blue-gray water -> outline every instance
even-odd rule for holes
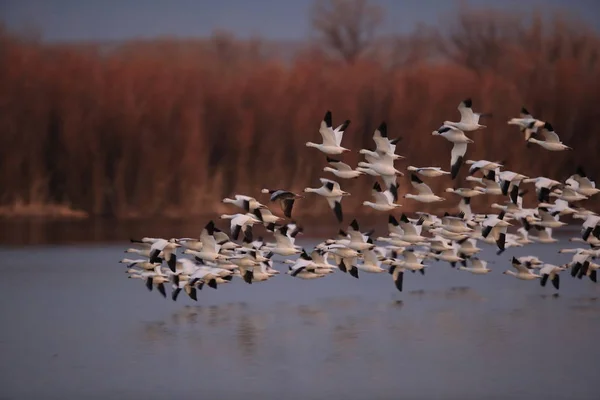
[[[128,243],[118,245],[25,247],[0,249],[2,277],[0,281],[0,399],[162,399],[166,398],[279,399],[545,399],[597,399],[598,352],[596,343],[600,332],[600,286],[587,279],[578,280],[563,272],[559,297],[551,286],[541,288],[538,281],[521,281],[502,274],[513,255],[535,254],[556,265],[570,258],[556,253],[559,245],[533,245],[523,249],[509,249],[500,257],[487,245],[481,257],[496,262],[487,276],[476,276],[450,268],[447,263],[433,263],[425,275],[406,273],[403,293],[396,291],[389,274],[361,274],[358,280],[340,272],[319,280],[305,281],[282,274],[265,283],[249,285],[238,279],[215,290],[205,287],[194,304],[183,292],[177,302],[162,298],[156,291],[148,292],[141,280],[126,279],[123,264],[118,264]],[[300,240],[308,249],[315,242]]]

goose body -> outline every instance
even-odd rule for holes
[[[460,122],[444,121],[444,125],[452,126],[464,132],[477,131],[486,128],[486,126],[479,124],[479,118],[485,114],[478,113],[474,113],[472,109],[472,100],[469,98],[464,100],[458,105],[458,110],[461,116]]]

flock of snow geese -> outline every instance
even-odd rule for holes
[[[567,224],[559,220],[562,215],[583,221],[581,235],[569,241],[583,243],[585,247],[564,249],[560,253],[573,253],[572,261],[560,266],[546,263],[534,256],[512,257],[512,268],[503,273],[522,280],[539,280],[543,287],[549,281],[559,290],[561,271],[569,269],[572,276],[581,279],[588,276],[595,283],[599,265],[592,261],[600,255],[600,216],[575,204],[600,192],[581,167],[563,183],[546,177],[533,178],[508,170],[501,163],[484,160],[464,160],[468,144],[475,143],[465,134],[487,128],[478,121],[485,114],[473,112],[471,99],[466,99],[457,107],[461,117],[459,122],[446,121],[432,135],[442,137],[453,144],[449,172],[437,167],[407,167],[414,192],[402,196],[409,200],[426,203],[445,201],[422,180],[448,175],[454,180],[463,164],[469,165],[467,181],[476,183],[474,187],[449,188],[445,191],[459,196],[458,214],[440,217],[419,211],[412,220],[403,213],[399,218],[388,214],[388,236],[373,238],[373,231],[363,233],[354,219],[345,231],[340,229],[337,236],[319,243],[309,252],[295,244],[295,239],[304,230],[291,219],[294,202],[306,196],[281,189],[261,189],[271,203],[279,203],[283,217],[277,215],[254,197],[239,194],[222,200],[244,211],[239,213],[221,215],[221,219],[229,219],[229,235],[218,228],[212,220],[203,228],[199,238],[154,238],[130,239],[141,247],[125,250],[139,258],[124,258],[120,262],[126,264],[129,278],[143,279],[148,290],[155,288],[166,298],[165,284],[172,286],[171,298],[175,301],[182,290],[193,300],[205,285],[213,289],[238,277],[248,284],[267,281],[281,272],[274,268],[273,256],[287,257],[280,264],[288,264],[286,274],[301,279],[323,278],[337,270],[359,279],[359,273],[390,273],[397,289],[402,292],[404,272],[409,271],[425,274],[427,259],[448,262],[451,266],[473,274],[486,274],[490,272],[486,261],[478,257],[477,240],[498,247],[497,255],[512,247],[521,247],[531,243],[556,243],[551,230]],[[363,201],[365,206],[381,212],[390,212],[399,207],[397,176],[404,174],[394,167],[394,161],[405,157],[395,154],[398,138],[389,139],[385,122],[374,131],[375,150],[360,149],[365,158],[355,169],[334,157],[350,151],[341,145],[344,132],[350,123],[349,119],[334,129],[331,112],[327,111],[320,125],[321,143],[309,142],[305,145],[326,154],[328,166],[323,169],[341,179],[355,179],[362,175],[380,177],[383,183],[376,181],[372,188],[372,201]],[[549,151],[572,150],[561,142],[550,123],[535,118],[523,107],[519,117],[510,119],[507,124],[518,126],[528,146],[535,144]],[[304,193],[313,193],[326,199],[338,222],[343,222],[342,198],[350,195],[334,180],[321,178],[322,187],[304,189]],[[471,211],[470,199],[483,194],[506,197],[505,203],[491,205],[498,213],[476,214]],[[538,204],[536,208],[523,208],[523,196],[529,191],[521,186],[534,184]],[[253,225],[263,225],[275,240],[268,242],[253,235]],[[520,225],[515,233],[508,233],[508,226]],[[177,257],[178,248],[189,257]]]

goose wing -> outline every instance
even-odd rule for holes
[[[383,121],[378,128],[374,131],[373,139],[376,145],[377,152],[386,153],[393,153],[392,145],[387,136],[387,124]]]
[[[434,193],[433,192],[430,187],[426,184],[415,174],[411,174],[411,185],[417,190],[419,194],[426,195],[431,195]]]
[[[328,185],[329,183],[330,187],[332,184],[332,189],[329,190],[331,191],[335,190],[339,191],[340,190],[340,186],[338,182],[328,179],[324,178],[320,178],[320,180],[323,185]]]
[[[462,164],[463,159],[467,149],[467,143],[462,142],[460,143],[454,143],[453,147],[451,151],[451,168],[452,176],[456,176],[458,170]]]
[[[339,171],[352,171],[352,168],[347,164],[339,160],[328,157],[327,158],[327,162],[337,169]]]
[[[473,113],[472,106],[472,100],[469,98],[461,102],[458,107],[458,111],[459,111],[461,116],[460,123],[466,123],[468,124],[477,123],[475,114]]]
[[[560,141],[559,137],[554,131],[552,127],[549,123],[546,123],[542,129],[540,131],[544,138],[546,142],[553,143],[560,143]]]
[[[350,120],[346,120],[345,122],[337,127],[333,130],[335,141],[337,146],[340,146],[343,138],[343,135],[350,123]]]
[[[334,132],[332,125],[332,116],[331,111],[327,111],[323,119],[320,124],[320,127],[319,131],[322,137],[324,146],[330,146],[334,147],[337,146],[336,134]]]
[[[531,273],[529,269],[524,265],[515,257],[513,256],[512,262],[511,263],[514,268],[519,272],[524,273]]]

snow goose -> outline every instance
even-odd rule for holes
[[[524,106],[521,109],[519,118],[511,118],[508,122],[509,125],[514,125],[518,126],[520,131],[524,134],[525,140],[529,145],[529,140],[534,133],[540,128],[544,126],[545,122],[534,118],[528,110]]]
[[[320,125],[319,131],[322,137],[322,144],[318,144],[311,142],[307,142],[305,146],[316,148],[325,154],[334,155],[342,154],[351,150],[341,146],[341,142],[345,131],[350,123],[348,119],[342,124],[333,130],[332,115],[331,111],[327,111]]]
[[[392,276],[392,278],[394,282],[394,284],[398,291],[402,292],[403,286],[403,280],[404,270],[405,269],[400,266],[393,264],[391,264],[388,271]]]
[[[455,144],[458,143],[468,144],[469,143],[473,143],[475,142],[464,134],[466,133],[456,127],[446,125],[442,125],[441,127],[436,130],[432,131],[432,136],[441,136],[450,142]]]
[[[482,236],[484,239],[490,236],[493,238],[499,250],[496,254],[501,254],[505,249],[507,227],[512,225],[503,219],[505,214],[506,213],[502,212],[498,215],[492,214],[487,217],[482,223]]]
[[[248,212],[252,212],[254,209],[266,207],[254,198],[249,196],[236,194],[233,199],[229,198],[224,198],[221,202],[228,204],[232,204]]]
[[[385,154],[395,159],[405,158],[401,156],[396,154],[395,155],[396,143],[402,139],[400,137],[389,140],[387,132],[387,126],[386,122],[382,122],[379,126],[374,132],[373,139],[376,145],[376,152],[380,154]]]
[[[487,267],[488,262],[479,258],[475,257],[471,257],[471,267],[461,266],[460,265],[459,270],[466,271],[476,275],[480,275],[489,273],[492,270]]]
[[[376,254],[373,250],[368,250],[363,252],[363,263],[357,264],[357,268],[361,271],[369,273],[377,273],[386,272],[387,269],[381,268],[381,264]]]
[[[560,216],[576,214],[574,213],[578,212],[573,208],[571,208],[568,202],[564,200],[560,199],[555,199],[554,203],[539,203],[538,207],[543,207],[548,209],[548,212],[552,215],[562,215]]]
[[[408,172],[409,171],[414,172],[423,176],[428,177],[438,177],[444,175],[448,175],[451,173],[441,169],[440,167],[418,167],[411,166],[407,167]]]
[[[444,215],[441,219],[440,223],[435,226],[440,227],[450,232],[454,233],[463,234],[468,233],[472,231],[472,229],[466,225],[466,221],[462,218],[449,215]]]
[[[409,221],[406,215],[402,214],[400,218],[399,225],[400,229],[402,230],[402,234],[392,233],[390,235],[396,235],[402,240],[414,244],[419,244],[427,242],[427,238],[421,235],[423,226],[421,222],[414,224]]]
[[[546,228],[558,228],[562,226],[566,225],[566,223],[559,220],[559,214],[554,215],[550,214],[548,209],[542,207],[538,207],[537,212],[540,219],[532,224],[535,226]]]
[[[566,184],[570,186],[578,193],[589,197],[594,195],[600,192],[600,189],[596,188],[595,182],[588,177],[581,166],[577,168],[577,169],[575,174],[571,176],[566,180]]]
[[[222,219],[230,219],[230,227],[231,237],[235,240],[237,240],[241,231],[245,232],[248,227],[261,222],[254,214],[250,213],[242,214],[238,213],[233,215],[227,214],[223,214],[219,217]]]
[[[152,263],[150,262],[146,259],[135,259],[124,258],[118,262],[121,263],[127,264],[127,267],[130,268],[136,267],[144,270],[151,271],[155,270],[157,268],[155,267],[160,267],[162,263],[160,262]]]
[[[435,259],[439,261],[444,261],[450,263],[451,267],[456,267],[456,263],[464,261],[464,258],[460,257],[457,252],[458,248],[451,248],[453,249],[443,251],[438,253],[428,253],[428,257]]]
[[[546,122],[542,128],[540,129],[528,139],[529,142],[537,144],[547,150],[553,151],[557,151],[572,150],[572,148],[563,144],[560,140],[559,136],[555,133],[551,124]],[[539,132],[541,133],[545,140],[540,140],[535,138]]]
[[[255,209],[253,213],[259,221],[263,223],[266,229],[272,232],[275,228],[276,223],[283,219],[275,215],[267,208],[260,209]]]
[[[479,118],[482,116],[490,116],[490,114],[474,113],[472,109],[472,101],[469,97],[460,103],[457,109],[460,113],[461,117],[460,122],[444,121],[444,125],[452,126],[464,132],[474,131],[481,130],[487,127],[479,124]]]
[[[483,177],[479,178],[472,176],[466,177],[466,180],[480,183],[484,185],[484,187],[480,189],[483,193],[493,195],[502,195],[502,190],[498,181],[496,177],[496,172],[493,170],[486,172]]]
[[[341,205],[341,201],[343,196],[348,196],[351,194],[340,189],[339,183],[325,178],[319,178],[323,185],[319,188],[305,188],[304,191],[309,192],[315,193],[321,196],[325,197],[331,209],[333,210],[336,217],[339,222],[343,222],[343,214]]]
[[[353,179],[357,178],[362,175],[366,174],[364,171],[352,169],[349,165],[339,160],[328,157],[327,156],[326,160],[332,167],[327,166],[323,168],[323,171],[332,173],[336,176],[343,179]]]
[[[434,194],[430,187],[426,184],[415,174],[411,174],[411,185],[417,190],[418,194],[412,194],[408,193],[403,196],[403,198],[412,199],[420,202],[427,203],[437,202],[446,200],[445,199]]]
[[[578,202],[579,201],[585,200],[589,197],[579,193],[568,186],[562,188],[562,190],[556,189],[552,192],[551,192],[549,196],[564,200],[570,203]]]
[[[525,267],[530,268],[544,264],[542,260],[535,256],[522,256],[517,258],[518,261],[525,266]]]
[[[395,196],[389,189],[383,192],[379,183],[375,181],[372,191],[372,195],[376,202],[364,201],[362,205],[367,206],[379,211],[389,211],[402,206],[393,202],[397,199],[397,192]]]
[[[462,197],[471,198],[479,195],[484,194],[483,188],[480,188],[477,187],[473,188],[446,188],[446,190],[445,191],[449,193],[453,193]]]
[[[422,256],[418,255],[412,250],[404,250],[401,254],[404,259],[397,259],[395,256],[391,258],[387,258],[382,261],[383,264],[395,265],[404,268],[413,272],[419,271],[423,276],[425,273],[424,269],[427,267],[423,263]]]
[[[295,239],[289,236],[288,237],[289,228],[286,224],[278,229],[274,232],[274,236],[276,245],[274,247],[270,247],[269,251],[275,254],[282,256],[290,256],[295,254],[299,254],[301,250],[297,248],[294,244]]]
[[[476,246],[477,243],[475,239],[467,237],[467,238],[457,241],[458,246],[459,244],[458,254],[463,258],[469,258],[480,252],[482,249]]]
[[[509,195],[509,191],[512,195],[514,187],[518,187],[523,180],[528,178],[527,176],[511,171],[505,171],[500,171],[495,174],[499,177],[498,178],[503,195]],[[516,198],[515,200],[514,197],[510,197],[513,202],[516,202]],[[518,194],[518,188],[517,192]]]
[[[600,216],[594,214],[590,214],[585,220],[583,224],[582,225],[582,238],[585,242],[587,240],[596,228],[596,227],[600,225]]]
[[[507,270],[502,273],[504,274],[514,276],[515,278],[523,280],[532,280],[542,278],[542,276],[534,273],[524,265],[515,257],[513,256],[511,263],[514,268],[515,268],[517,272],[511,270]]]
[[[484,174],[487,172],[496,170],[503,167],[503,164],[497,162],[493,162],[486,160],[480,160],[476,161],[472,160],[468,160],[465,162],[467,165],[471,165],[468,172],[469,176],[470,176],[481,170]]]
[[[329,264],[328,259],[329,254],[324,251],[320,249],[315,248],[310,254],[310,259],[312,259],[314,268],[316,273],[325,274],[331,273],[339,267]]]
[[[367,170],[371,170],[381,176],[389,190],[394,185],[396,185],[396,175],[403,176],[403,173],[395,168],[393,163],[394,159],[390,156],[386,154],[381,154],[376,157],[369,154],[365,154],[365,158],[368,162],[359,162],[358,164],[359,170],[366,172]],[[365,150],[359,151],[364,154]]]
[[[524,183],[534,183],[539,202],[550,202],[550,194],[552,190],[563,185],[561,182],[544,177],[538,177],[536,178],[528,178],[521,181]]]
[[[539,272],[541,276],[541,280],[540,283],[542,287],[546,287],[545,286],[548,280],[550,280],[553,286],[559,291],[560,280],[559,273],[565,269],[565,268],[550,264],[543,264],[541,267]]]
[[[264,188],[260,191],[266,194],[270,194],[270,201],[273,202],[278,201],[280,205],[282,211],[285,217],[291,218],[292,209],[294,204],[295,200],[299,198],[303,198],[304,196],[294,193],[290,191],[279,189],[270,189]]]
[[[439,235],[435,235],[434,237],[430,238],[428,238],[429,247],[430,251],[437,253],[439,253],[448,250],[452,250],[453,246],[451,245],[450,241]]]
[[[350,248],[358,251],[369,250],[373,249],[375,246],[369,239],[369,234],[366,235],[361,232],[360,231],[358,223],[355,218],[350,224],[348,228],[347,233],[343,231],[343,237],[341,241],[339,240],[336,242],[344,244]],[[346,241],[346,236],[348,236],[350,240]]]
[[[522,227],[517,229],[516,236],[517,234],[516,241],[519,243],[524,246],[525,245],[530,244],[535,242],[536,241],[530,239],[529,233],[527,229],[524,227]]]
[[[151,244],[150,252],[149,263],[156,263],[160,262],[159,256],[162,251],[163,256],[169,267],[173,272],[175,271],[176,261],[177,257],[175,252],[178,247],[181,247],[181,245],[172,241],[168,241],[164,239],[160,239]]]

